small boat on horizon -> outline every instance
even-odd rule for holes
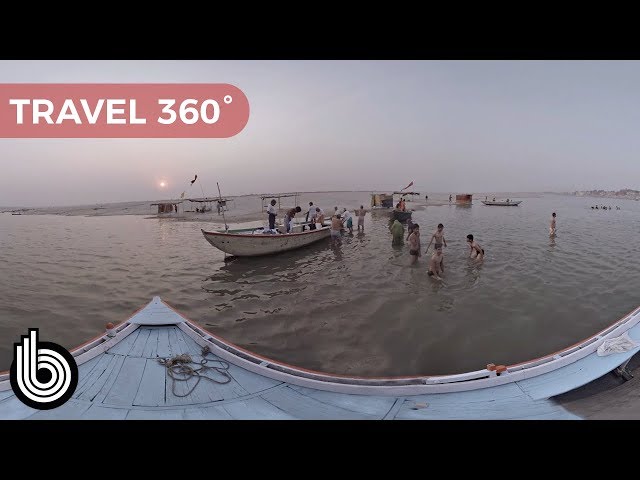
[[[482,201],[483,204],[489,206],[517,206],[523,201],[491,201],[485,200],[487,201]]]

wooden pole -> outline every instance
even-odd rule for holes
[[[228,227],[224,213],[224,209],[222,209],[223,220],[225,225],[225,231],[229,232],[228,231]],[[222,200],[219,184],[220,183],[216,182],[219,194],[219,198],[221,204]]]

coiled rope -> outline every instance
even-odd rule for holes
[[[178,397],[185,397],[191,394],[195,389],[202,378],[204,378],[218,384],[225,384],[230,382],[232,378],[228,371],[230,364],[224,361],[216,358],[207,358],[207,355],[211,353],[209,347],[205,345],[202,349],[201,355],[202,359],[198,362],[194,361],[190,354],[182,354],[167,358],[162,358],[158,359],[159,363],[166,367],[168,376],[172,379],[172,393]],[[175,389],[177,382],[185,382],[194,377],[198,377],[195,383],[185,394],[180,394],[176,393]],[[208,376],[204,373],[211,370],[224,378],[219,379]],[[206,365],[210,362],[215,362],[219,365]],[[190,364],[201,365],[197,368],[193,368]]]

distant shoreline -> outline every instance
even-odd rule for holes
[[[605,195],[587,194],[583,194],[579,195],[575,193],[566,193],[562,195],[575,197],[580,198],[596,198],[613,200],[626,201],[636,201],[640,199],[640,195],[634,198],[625,196]]]
[[[109,207],[135,205],[149,205],[153,203],[169,203],[182,201],[182,199],[161,199],[157,200],[134,200],[114,202],[99,202],[91,204],[53,205],[46,206],[42,205],[38,206],[0,206],[0,213],[34,210],[90,209],[95,210],[105,209]],[[344,190],[284,192],[276,192],[236,195],[225,195],[224,198],[233,199],[251,197],[260,197],[264,195],[281,195],[289,193],[297,193],[301,195],[318,194],[343,193],[372,193],[376,192],[385,193],[385,192],[392,193],[392,189],[369,189],[367,190]],[[512,197],[550,194],[565,195],[573,195],[572,193],[564,192],[471,192],[470,194],[474,196],[486,196],[490,197],[497,196],[514,196]],[[462,192],[431,192],[425,191],[425,195],[436,197],[441,196],[448,197],[450,194],[454,196]],[[216,199],[218,196],[207,196],[204,198]]]
[[[218,213],[215,203],[216,197],[207,197],[212,203],[208,204],[209,210],[203,213],[195,211],[197,204],[185,199],[178,199],[119,202],[88,205],[36,207],[0,207],[0,213],[16,215],[43,215],[97,217],[110,216],[139,216],[149,219],[158,219],[183,222],[204,222],[218,224],[245,224],[251,222],[264,222],[266,218],[264,205],[268,197],[293,193],[300,194],[297,198],[284,198],[278,204],[279,216],[284,216],[285,212],[295,204],[303,207],[301,214],[303,220],[307,211],[306,203],[312,201],[327,212],[333,212],[333,207],[356,209],[361,205],[366,205],[369,209],[372,190],[337,190],[333,191],[295,192],[233,196],[224,196],[230,202],[223,215]],[[457,193],[442,193],[426,192],[418,197],[407,199],[413,210],[450,205],[449,196]],[[477,202],[485,197],[514,198],[524,198],[541,197],[544,193],[520,192],[489,193],[473,193]],[[177,212],[159,213],[156,204],[160,203],[179,204]],[[424,198],[428,195],[428,201]]]

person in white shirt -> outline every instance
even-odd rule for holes
[[[275,228],[275,222],[277,214],[277,210],[275,206],[277,202],[276,201],[275,199],[272,199],[267,209],[269,225],[269,230],[274,230]]]
[[[359,232],[362,227],[362,232],[364,232],[364,221],[366,213],[366,210],[365,210],[363,205],[361,205],[360,209],[356,211],[356,214],[358,218],[358,230]]]
[[[353,233],[353,223],[352,214],[345,208],[344,207],[342,215],[343,219],[343,223],[348,230],[349,230],[349,233]]]
[[[320,228],[324,227],[324,223],[325,217],[324,211],[319,207],[316,207],[316,219],[315,217],[316,222],[313,226],[313,229]]]

